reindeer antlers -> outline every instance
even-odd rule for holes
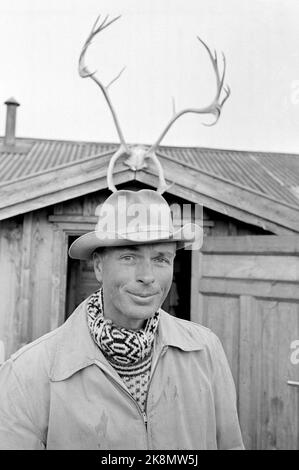
[[[173,102],[174,113],[172,117],[157,140],[149,150],[151,152],[155,152],[155,151],[168,131],[172,125],[178,118],[187,113],[206,114],[211,114],[215,115],[215,121],[210,124],[203,124],[206,126],[211,126],[216,124],[220,116],[223,105],[230,95],[230,88],[227,86],[223,86],[224,82],[226,67],[226,62],[224,54],[222,52],[223,62],[223,71],[221,77],[220,76],[218,65],[218,59],[216,50],[214,51],[215,57],[212,53],[209,48],[202,39],[197,36],[197,38],[204,46],[208,53],[212,63],[215,72],[217,89],[216,94],[211,104],[203,108],[187,108],[182,110],[178,112],[175,112],[175,107]],[[224,96],[221,102],[220,100],[220,96],[223,90],[224,92]]]
[[[210,105],[202,108],[186,108],[176,113],[174,105],[173,116],[167,124],[165,128],[157,140],[149,149],[145,149],[140,146],[128,146],[125,141],[120,127],[116,113],[112,105],[108,92],[109,87],[120,77],[125,68],[125,66],[112,81],[106,86],[95,76],[96,72],[90,72],[85,63],[85,54],[92,41],[95,36],[120,18],[120,16],[114,18],[108,21],[108,14],[99,25],[100,15],[97,19],[82,49],[79,60],[79,73],[82,78],[91,78],[100,88],[110,109],[117,131],[121,144],[119,148],[111,158],[109,164],[107,175],[107,180],[108,188],[114,192],[117,190],[113,183],[113,170],[116,162],[121,156],[126,155],[129,157],[125,162],[134,172],[146,167],[145,160],[150,158],[157,168],[159,179],[159,186],[157,191],[161,194],[169,188],[165,180],[162,166],[155,152],[164,137],[174,122],[181,116],[187,113],[206,114],[213,114],[216,120],[212,123],[203,125],[210,126],[216,124],[220,116],[223,105],[230,95],[230,88],[224,85],[224,81],[226,69],[226,62],[224,54],[222,52],[223,62],[223,69],[222,74],[219,73],[217,51],[214,51],[214,56],[204,41],[198,37],[197,38],[207,51],[211,60],[216,77],[217,90],[214,98]],[[224,92],[223,98],[221,99],[222,92]]]
[[[100,17],[100,14],[95,22],[91,31],[82,49],[79,60],[79,75],[83,78],[91,78],[100,88],[106,100],[112,114],[113,119],[116,127],[119,138],[125,150],[128,151],[128,148],[123,136],[117,116],[112,104],[112,103],[108,94],[108,88],[119,78],[123,71],[124,71],[125,67],[121,70],[117,76],[106,86],[95,76],[96,72],[90,72],[85,63],[85,56],[86,52],[92,41],[95,36],[120,18],[120,16],[116,17],[109,21],[108,20],[109,16],[107,15],[101,23],[102,24],[98,25]]]

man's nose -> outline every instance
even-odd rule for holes
[[[154,276],[152,266],[150,261],[141,261],[138,265],[136,275],[137,281],[141,282],[145,284],[149,284],[153,283],[155,279]]]

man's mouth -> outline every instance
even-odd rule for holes
[[[140,299],[142,301],[150,300],[151,299],[156,295],[157,295],[157,292],[149,293],[140,293],[128,291],[128,293],[136,299]]]

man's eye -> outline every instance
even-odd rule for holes
[[[170,264],[170,262],[168,258],[162,257],[159,257],[155,258],[156,261],[162,263]]]
[[[132,255],[125,255],[120,258],[126,261],[130,261],[134,259],[134,256]]]

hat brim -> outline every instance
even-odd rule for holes
[[[145,237],[140,237],[140,233],[131,233],[128,235],[120,235],[116,233],[110,234],[99,233],[95,231],[86,233],[75,240],[69,248],[69,256],[74,259],[89,260],[93,252],[98,248],[137,245],[158,243],[177,242],[176,250],[185,248],[196,243],[198,248],[202,245],[203,229],[198,225],[193,223],[189,223],[172,233],[165,234],[161,238],[161,235],[154,232],[146,232]]]

